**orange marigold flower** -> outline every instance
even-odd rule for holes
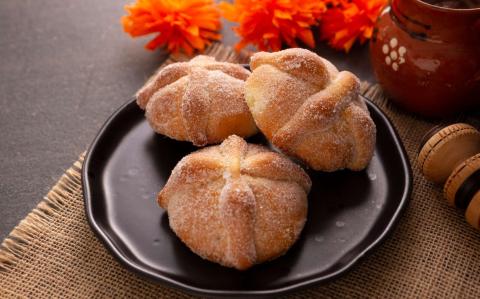
[[[223,2],[219,4],[225,18],[240,24],[233,29],[241,38],[240,42],[236,45],[237,51],[249,44],[254,44],[259,49],[264,51],[269,50],[277,51],[281,49],[282,43],[285,43],[292,47],[297,47],[297,38],[310,47],[315,47],[314,38],[310,26],[317,24],[317,20],[326,8],[324,1],[318,0],[235,0],[233,4]]]
[[[348,52],[357,38],[363,43],[372,36],[373,28],[376,20],[385,6],[387,5],[388,0],[335,0],[331,1],[327,1],[328,10],[322,15],[320,31],[321,31],[321,38],[329,41],[330,46],[337,49],[342,49]]]
[[[153,50],[161,46],[166,46],[167,50],[175,53],[181,50],[190,55],[196,50],[201,51],[214,40],[219,40],[221,36],[216,32],[221,28],[220,19],[220,12],[212,0],[137,0],[135,3],[124,6],[129,15],[122,17],[121,21],[125,32],[129,33],[132,37],[136,37],[154,33],[159,34],[145,46],[148,50]]]

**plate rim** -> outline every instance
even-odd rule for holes
[[[413,186],[413,178],[412,171],[408,155],[400,138],[396,129],[390,120],[376,104],[368,98],[362,95],[361,96],[365,101],[369,109],[373,109],[386,125],[386,127],[393,138],[394,142],[400,153],[400,161],[405,174],[404,181],[405,187],[400,201],[393,215],[387,225],[382,229],[382,233],[364,249],[347,263],[339,269],[327,275],[312,278],[286,286],[267,290],[222,290],[206,288],[201,288],[189,285],[168,277],[160,273],[155,272],[138,265],[132,261],[116,246],[114,242],[95,220],[92,203],[93,203],[88,177],[93,152],[105,131],[121,112],[127,107],[135,103],[136,99],[132,98],[123,104],[110,115],[100,129],[93,140],[88,149],[83,162],[81,176],[84,205],[87,221],[94,233],[104,246],[122,265],[135,272],[156,282],[162,283],[167,286],[192,294],[197,295],[220,297],[270,296],[286,294],[330,281],[348,272],[360,261],[366,256],[370,254],[386,240],[397,224],[410,199]]]

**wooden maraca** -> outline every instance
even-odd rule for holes
[[[480,230],[480,153],[463,162],[455,168],[447,180],[444,186],[444,195],[450,204],[462,209],[466,210],[465,216],[468,223]]]
[[[444,195],[450,204],[466,211],[465,215],[467,222],[477,229],[480,229],[480,132],[469,124],[459,123],[443,127],[436,127],[426,134],[422,142],[418,157],[418,164],[421,171],[426,178],[436,183],[445,183],[444,188]]]

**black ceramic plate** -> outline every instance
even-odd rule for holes
[[[341,171],[333,173],[309,172],[313,185],[309,197],[308,219],[299,241],[283,256],[273,261],[256,266],[244,272],[226,268],[202,259],[190,251],[175,235],[169,227],[167,214],[156,204],[156,195],[166,182],[172,169],[181,158],[196,149],[190,143],[175,141],[154,133],[134,101],[130,101],[120,108],[105,124],[89,149],[83,168],[83,182],[86,211],[91,227],[109,250],[126,266],[156,280],[192,293],[216,296],[231,296],[276,295],[331,279],[343,273],[383,240],[396,222],[409,197],[411,189],[411,170],[401,142],[389,121],[375,105],[367,101],[371,115],[377,127],[377,142],[374,157],[366,170],[361,172]],[[249,139],[250,142],[265,143],[260,134]]]

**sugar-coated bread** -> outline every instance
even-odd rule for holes
[[[230,136],[221,145],[208,147],[186,156],[177,164],[165,186],[158,195],[158,202],[168,213],[170,226],[179,238],[194,252],[205,259],[230,267],[242,270],[284,254],[298,238],[305,224],[307,213],[307,195],[311,186],[310,178],[300,167],[281,154],[275,153],[264,147],[247,143],[239,136]]]
[[[361,170],[367,166],[372,157],[375,145],[376,127],[370,116],[365,103],[359,95],[359,79],[348,71],[339,72],[331,63],[312,52],[304,49],[293,48],[273,53],[260,52],[253,55],[250,62],[252,73],[246,82],[245,94],[248,106],[258,127],[272,143],[286,153],[302,160],[315,170],[330,171],[346,168],[354,170]]]
[[[177,140],[190,141],[197,146],[202,146],[208,144],[219,143],[232,134],[246,137],[255,134],[257,130],[244,98],[244,83],[250,72],[238,64],[223,62],[217,62],[213,57],[203,56],[198,56],[187,62],[181,62],[172,64],[162,69],[149,80],[136,94],[137,103],[141,108],[146,110],[146,117],[153,129],[157,132]]]

